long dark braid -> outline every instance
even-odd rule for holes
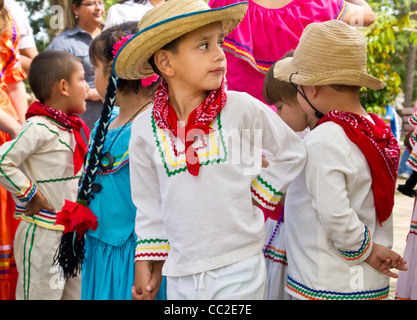
[[[107,91],[100,118],[96,128],[94,138],[89,147],[89,157],[86,157],[84,164],[85,170],[79,188],[76,202],[88,206],[90,201],[90,196],[97,171],[100,164],[100,158],[101,152],[109,126],[117,91],[118,91],[119,78],[112,73],[111,74],[108,81]],[[64,279],[67,280],[71,277],[75,277],[80,273],[82,265],[85,259],[85,238],[77,236],[76,231],[63,233],[59,246],[55,254],[53,265],[57,264],[62,267]],[[105,51],[110,52],[113,44],[106,39]],[[111,36],[111,31],[109,31]]]
[[[107,90],[106,96],[101,115],[90,150],[88,164],[85,160],[85,172],[82,178],[80,187],[78,193],[77,202],[82,204],[88,207],[93,184],[100,161],[100,156],[110,121],[111,116],[117,91],[117,87],[119,78],[111,73]],[[61,238],[61,242],[54,256],[54,263],[62,266],[64,279],[67,280],[71,277],[75,277],[80,273],[82,265],[85,259],[85,238],[77,236],[76,232],[72,231],[63,234]]]
[[[100,163],[100,158],[101,150],[103,146],[110,122],[112,111],[114,107],[114,103],[116,96],[119,78],[113,74],[111,74],[107,88],[106,96],[101,115],[97,128],[95,132],[94,139],[90,150],[88,163],[86,163],[85,170],[78,195],[78,199],[84,201],[88,205],[93,183]]]
[[[137,22],[127,22],[108,29],[104,31],[90,43],[90,60],[95,67],[99,62],[108,67],[110,74],[104,103],[100,118],[96,127],[94,137],[90,142],[88,155],[85,160],[84,165],[85,170],[81,180],[76,202],[88,207],[96,175],[102,155],[102,148],[103,148],[111,117],[117,92],[124,93],[134,92],[138,93],[140,89],[143,94],[147,94],[151,97],[158,83],[156,82],[146,88],[141,86],[140,80],[126,80],[120,79],[111,72],[111,66],[113,59],[113,45],[124,37],[137,32]],[[85,240],[84,236],[78,236],[74,231],[64,233],[57,251],[54,258],[54,264],[58,264],[62,267],[64,276],[66,280],[72,277],[76,277],[79,273],[84,260],[85,249],[84,248]]]

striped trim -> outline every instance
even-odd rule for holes
[[[257,60],[254,58],[253,51],[248,47],[226,36],[223,45],[223,50],[243,60],[248,62],[252,67],[261,73],[265,74],[275,61],[267,61]]]
[[[290,290],[290,292],[301,298],[306,298],[310,300],[382,300],[387,298],[389,294],[389,286],[380,289],[372,290],[361,291],[351,292],[341,292],[325,290],[316,290],[308,287],[292,279],[288,274],[286,287]]]
[[[406,162],[407,166],[408,166],[415,171],[417,171],[417,155],[413,150],[410,155]]]
[[[407,298],[399,297],[397,291],[396,293],[395,300],[413,300],[411,298]]]
[[[414,235],[417,235],[417,221],[412,220],[410,225],[409,236],[410,234]]]
[[[346,260],[351,261],[359,260],[367,252],[371,245],[371,239],[370,232],[366,226],[365,225],[364,238],[364,239],[360,248],[356,251],[350,251],[338,250]]]
[[[15,209],[15,214],[14,214],[16,218],[20,218],[32,224],[35,224],[48,229],[59,230],[64,230],[64,227],[60,225],[55,225],[56,217],[56,213],[45,211],[47,210],[42,210],[38,213],[31,216],[26,216],[25,213],[25,207],[20,206],[16,204]]]
[[[413,126],[417,126],[417,112],[416,112],[410,116],[408,120],[409,124],[411,124]]]
[[[157,239],[146,239],[137,241],[135,252],[135,260],[165,260],[167,257],[170,249],[168,240],[155,238]]]
[[[342,1],[339,8],[338,12],[334,19],[337,20],[342,20],[346,14],[348,10],[348,4],[344,1]]]
[[[288,264],[287,260],[286,251],[284,250],[280,250],[272,246],[268,246],[266,245],[263,247],[267,248],[265,252],[264,253],[265,258],[271,260],[276,263],[278,263],[287,266]]]
[[[25,241],[24,240],[23,261],[23,282],[24,300],[29,300],[30,287],[31,263],[30,264],[32,249],[33,249],[34,237],[36,229],[36,224],[30,224],[26,232]],[[33,229],[29,237],[29,234],[31,228]],[[28,250],[27,248],[28,245]]]
[[[155,141],[166,172],[169,177],[179,173],[187,171],[185,155],[185,147],[179,139],[174,138],[170,131],[161,129],[156,125],[153,114],[151,112],[151,119],[153,132]],[[200,166],[219,163],[227,161],[227,150],[222,130],[221,111],[210,125],[210,127],[215,128],[215,132],[203,136],[199,136],[195,143],[195,146],[200,163]]]
[[[11,244],[7,245],[1,245],[0,248],[0,276],[4,276],[8,274],[9,274],[11,268],[15,268],[16,266],[13,255],[13,246],[14,245]]]
[[[13,194],[19,201],[24,203],[30,201],[33,197],[37,190],[36,184],[35,186],[32,182],[33,181],[28,180],[27,181],[26,185],[24,189],[19,191],[19,192]]]
[[[252,181],[251,187],[252,197],[260,204],[267,209],[274,210],[277,205],[282,197],[283,193],[276,190],[269,184],[259,176]]]

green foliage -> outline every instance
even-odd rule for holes
[[[367,111],[381,115],[385,114],[385,110],[384,106],[392,103],[397,95],[401,92],[401,79],[397,72],[392,69],[390,62],[392,56],[396,51],[394,44],[396,41],[396,34],[398,30],[402,30],[407,21],[393,14],[388,14],[387,11],[392,11],[391,7],[386,5],[389,0],[376,3],[370,3],[376,13],[376,20],[371,26],[363,29],[363,33],[367,39],[368,43],[367,52],[368,50],[368,59],[367,64],[368,72],[375,77],[382,80],[386,85],[384,89],[376,91],[366,88],[362,88],[361,93],[361,102]]]

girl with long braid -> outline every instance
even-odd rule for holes
[[[134,81],[120,80],[111,73],[112,61],[119,48],[136,32],[137,22],[131,22],[115,26],[104,31],[91,42],[90,49],[90,59],[95,71],[95,85],[104,102],[101,117],[96,124],[91,136],[89,148],[85,163],[85,172],[80,185],[77,203],[69,203],[62,213],[77,217],[77,210],[71,210],[75,206],[90,210],[98,220],[85,234],[85,241],[81,232],[76,232],[78,237],[69,235],[63,238],[61,251],[57,253],[57,260],[64,265],[67,279],[73,273],[78,272],[82,263],[82,287],[81,300],[130,300],[134,277],[134,258],[136,243],[136,236],[134,232],[136,209],[132,201],[129,172],[129,152],[128,148],[132,121],[152,104],[153,95],[159,81],[157,77]],[[156,299],[165,299],[165,288],[162,287]],[[73,243],[73,251],[65,247],[65,242]],[[74,258],[75,264],[67,263]]]

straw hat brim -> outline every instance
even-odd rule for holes
[[[123,79],[132,80],[145,78],[154,75],[154,71],[148,62],[149,58],[157,51],[167,44],[185,34],[199,28],[215,22],[221,22],[223,29],[225,35],[229,34],[240,22],[244,17],[248,6],[247,2],[241,2],[232,5],[180,15],[158,22],[147,27],[137,33],[124,44],[118,52],[113,63],[113,73]]]
[[[310,86],[331,85],[344,85],[366,87],[375,90],[383,89],[385,85],[383,81],[361,71],[350,69],[342,69],[324,72],[317,74],[302,74],[293,63],[293,57],[290,57],[277,62],[274,68],[274,77],[279,80],[289,82],[290,78],[294,84]]]

